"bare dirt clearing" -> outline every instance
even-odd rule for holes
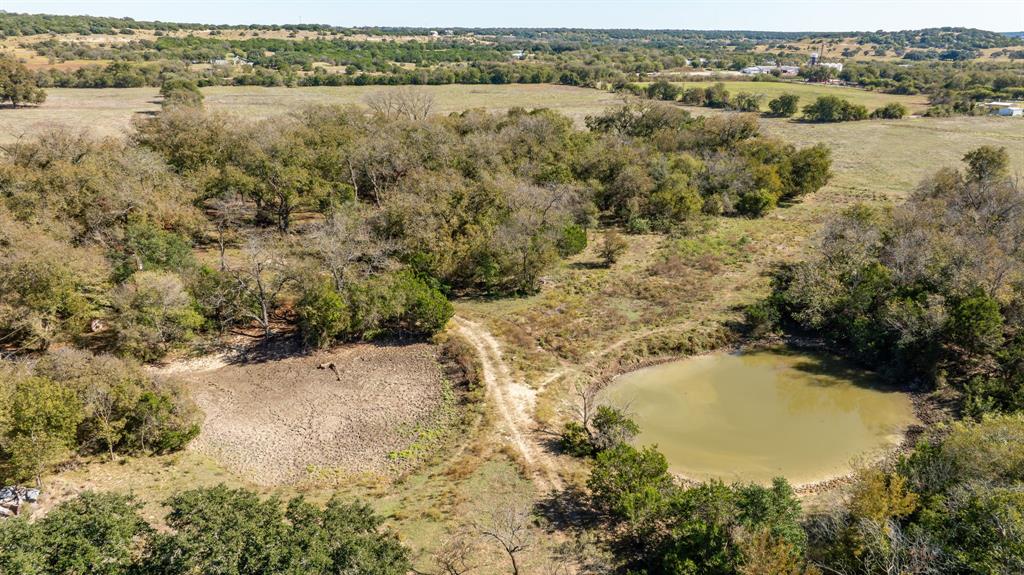
[[[383,474],[393,465],[388,453],[406,449],[415,439],[415,428],[433,424],[443,403],[442,373],[437,362],[437,348],[427,344],[396,346],[358,344],[320,353],[272,361],[228,365],[216,369],[176,373],[189,383],[194,399],[206,414],[203,431],[190,448],[215,459],[245,479],[264,486],[299,481],[309,476],[310,469],[355,474]],[[317,369],[323,363],[334,363],[338,376],[331,369]]]

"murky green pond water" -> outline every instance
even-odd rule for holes
[[[766,482],[775,476],[783,476],[798,485],[847,474],[854,459],[875,456],[898,445],[907,426],[915,422],[912,403],[906,394],[882,390],[871,375],[832,357],[780,349],[739,354],[717,354],[695,357],[635,371],[620,377],[606,390],[611,404],[626,408],[642,428],[636,445],[656,444],[667,457],[672,471],[689,478]]]

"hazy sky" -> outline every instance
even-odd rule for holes
[[[1024,0],[898,0],[727,0],[723,1],[691,0],[590,1],[574,0],[457,0],[435,1],[397,0],[291,0],[187,0],[165,1],[139,0],[45,0],[23,1],[0,0],[0,10],[15,12],[125,16],[148,20],[234,24],[257,23],[318,23],[345,26],[416,26],[428,27],[461,26],[714,29],[801,31],[894,30],[944,26],[965,26],[997,31],[1024,31]]]

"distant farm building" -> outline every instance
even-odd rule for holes
[[[744,74],[748,75],[771,74],[775,71],[778,71],[781,75],[792,76],[796,75],[799,71],[799,67],[793,66],[759,65],[761,66],[752,66],[744,68],[740,71]]]
[[[985,104],[993,114],[1001,116],[1012,117],[1020,117],[1024,116],[1024,102],[1016,102],[994,101]]]

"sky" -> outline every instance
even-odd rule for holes
[[[798,31],[838,31],[895,30],[945,26],[964,26],[996,31],[1024,31],[1024,0],[663,0],[453,0],[433,1],[399,0],[183,0],[162,1],[148,0],[0,0],[0,11],[130,17],[137,19],[220,24],[267,24],[312,23],[346,26],[644,28]]]

